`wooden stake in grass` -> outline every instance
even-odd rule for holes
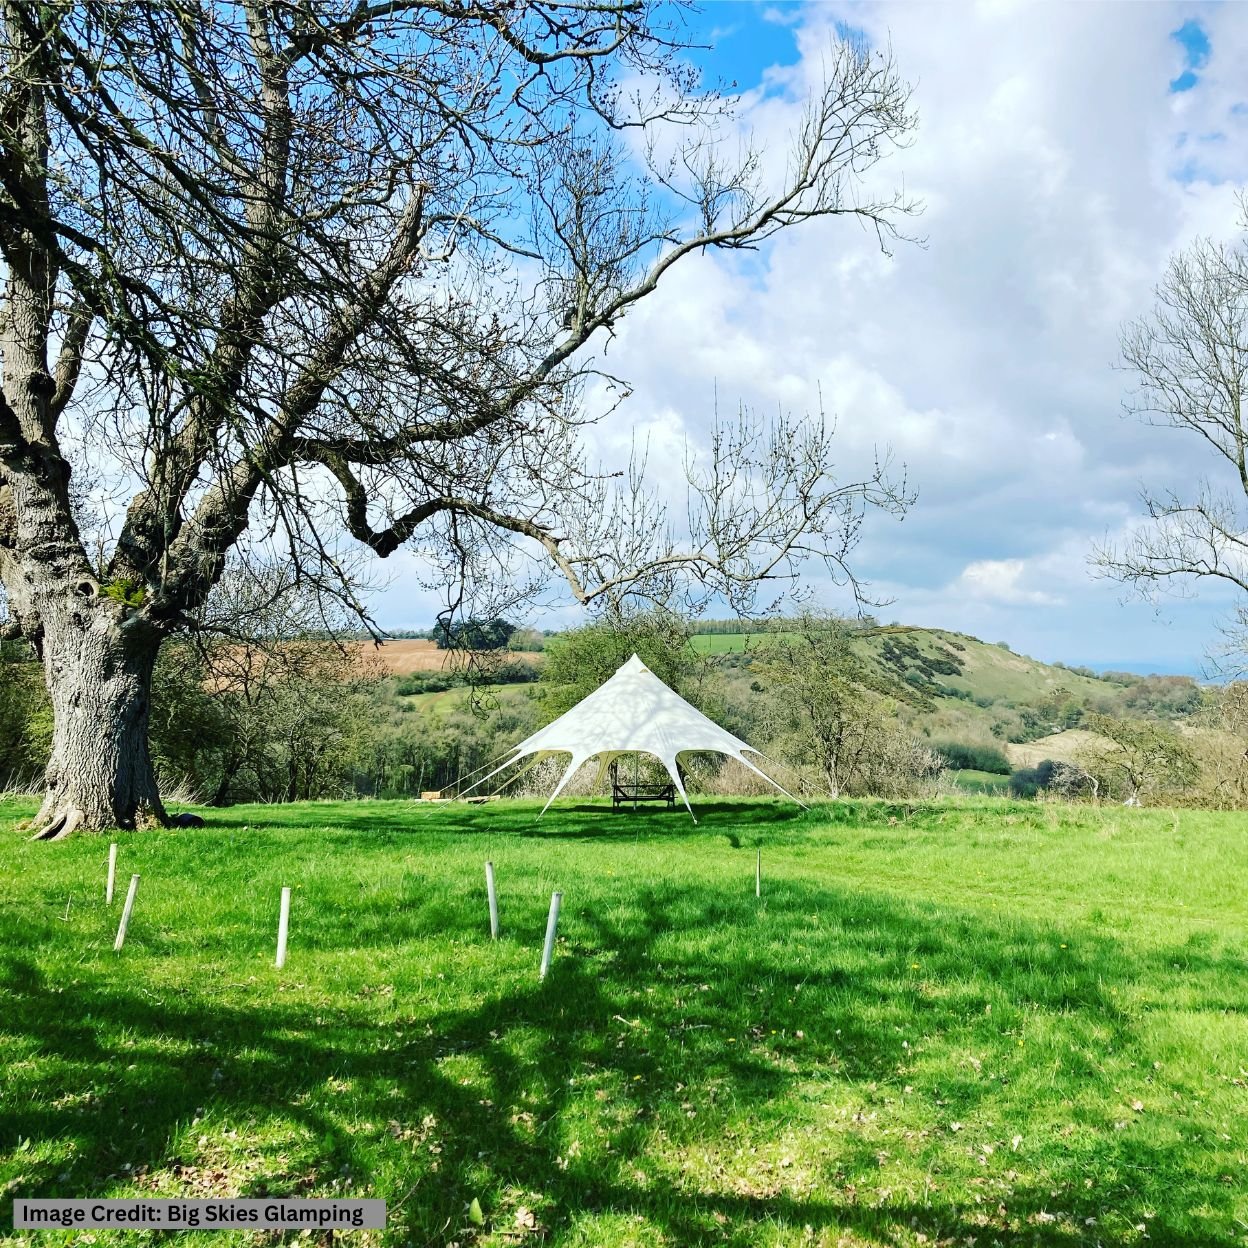
[[[287,953],[287,948],[291,891],[290,887],[283,887],[281,893],[278,935],[277,939],[276,968],[281,969],[285,964]]]
[[[488,860],[485,864],[485,872],[489,913],[491,937],[494,941],[499,939],[499,920],[496,888],[493,863]]]
[[[545,943],[538,980],[544,980],[547,974],[553,954],[559,913],[562,896],[561,892],[553,892],[551,900],[545,939]]]
[[[118,845],[114,842],[110,844],[106,890],[106,905],[111,906],[114,894],[116,869]]]
[[[761,847],[757,850],[756,871],[756,897],[761,898]]]
[[[120,951],[123,946],[129,922],[135,901],[140,875],[136,873],[131,876],[127,897],[125,901],[117,935],[114,946],[114,951]]]

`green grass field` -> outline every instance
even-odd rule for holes
[[[0,804],[0,1236],[16,1196],[379,1195],[390,1203],[389,1229],[350,1238],[399,1245],[741,1245],[911,1246],[1241,1245],[1248,1241],[1248,994],[1245,990],[1248,848],[1241,816],[1159,811],[1090,810],[969,798],[923,804],[839,803],[807,813],[771,801],[706,803],[696,828],[682,815],[570,802],[538,821],[538,805],[330,804],[209,811],[206,830],[122,834],[119,878],[143,877],[125,950],[111,950],[121,903],[104,908],[105,840],[30,845],[13,826],[30,805]],[[547,905],[553,888],[565,894],[557,958],[545,984],[536,979]],[[280,886],[294,887],[290,962],[272,967]],[[482,868],[488,856],[497,866],[504,938],[489,941]],[[189,1234],[217,1246],[261,1240],[241,1231]],[[755,846],[763,848],[763,897],[754,897]],[[88,1242],[42,1231],[29,1244]]]
[[[734,633],[730,634],[695,634],[689,638],[689,645],[696,653],[704,655],[711,654],[739,653],[748,649],[753,650],[767,644],[768,635],[763,633],[755,634]]]
[[[973,793],[1005,795],[1009,787],[1009,776],[973,769],[961,769],[946,772],[948,778],[957,788]]]
[[[397,695],[410,707],[435,719],[448,717],[466,708],[473,691],[464,687],[455,687],[444,691],[402,695]],[[501,705],[515,704],[526,700],[531,697],[534,685],[526,683],[513,685],[483,685],[476,691],[479,697],[496,700]]]

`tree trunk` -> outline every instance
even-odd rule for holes
[[[213,807],[223,807],[227,805],[231,787],[237,772],[243,760],[231,754],[224,760],[218,785],[214,794],[207,804]]]
[[[835,768],[836,767],[825,767],[825,776],[828,786],[829,796],[833,799],[839,799],[840,789]]]
[[[60,619],[44,614],[44,669],[54,713],[54,730],[43,805],[34,821],[34,839],[57,840],[74,832],[150,826],[166,822],[150,757],[148,735],[152,674],[163,635],[138,619],[123,620],[121,610],[111,602],[71,609]]]
[[[836,752],[829,751],[825,748],[823,760],[823,768],[828,787],[830,797],[835,800],[840,797],[840,787],[838,771],[838,756]]]

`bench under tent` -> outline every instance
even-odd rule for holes
[[[798,805],[804,805],[745,756],[747,751],[761,757],[761,752],[732,735],[672,691],[634,655],[608,680],[563,715],[516,746],[501,765],[470,787],[474,789],[523,759],[552,754],[570,754],[568,766],[543,809],[543,815],[574,774],[586,762],[597,757],[604,772],[623,754],[647,754],[660,760],[695,823],[678,764],[680,754],[714,752],[731,756]]]

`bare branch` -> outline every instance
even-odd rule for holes
[[[1197,436],[1212,455],[1214,468],[1228,481],[1226,489],[1202,479],[1189,489],[1145,490],[1142,498],[1149,522],[1121,544],[1102,543],[1091,557],[1096,574],[1120,581],[1147,598],[1161,591],[1184,592],[1203,579],[1221,580],[1248,592],[1248,432],[1244,403],[1248,388],[1248,250],[1242,242],[1233,247],[1202,240],[1173,258],[1157,291],[1154,312],[1126,327],[1122,343],[1124,366],[1134,374],[1136,385],[1125,409],[1148,422]]]
[[[50,401],[50,412],[53,421],[61,414],[72,398],[79,378],[87,342],[95,317],[82,302],[77,302],[70,312],[53,374],[55,388]]]
[[[678,525],[649,493],[639,465],[620,478],[586,463],[583,395],[589,377],[618,388],[592,353],[673,268],[707,251],[756,247],[783,228],[839,215],[873,228],[884,246],[918,208],[905,194],[870,194],[864,176],[914,128],[908,93],[887,53],[834,44],[824,84],[797,125],[787,162],[749,142],[738,99],[704,88],[687,62],[679,14],[633,0],[380,0],[149,4],[0,2],[0,250],[6,263],[0,310],[0,509],[0,572],[25,632],[52,638],[51,683],[91,638],[138,690],[123,717],[141,726],[155,649],[170,632],[193,627],[247,534],[325,596],[366,613],[343,541],[374,556],[412,548],[449,601],[526,596],[558,572],[577,601],[617,609],[631,600],[720,595],[744,609],[763,588],[780,590],[809,558],[861,593],[849,560],[867,509],[902,512],[910,498],[884,461],[855,481],[834,476],[830,429],[819,421],[721,427],[707,458],[690,457],[689,501]],[[123,823],[160,806],[142,756]],[[76,729],[59,746],[61,777],[86,771]],[[69,799],[45,813],[48,836],[80,822]],[[62,722],[90,703],[55,694]],[[117,786],[99,785],[91,809],[107,807]]]

